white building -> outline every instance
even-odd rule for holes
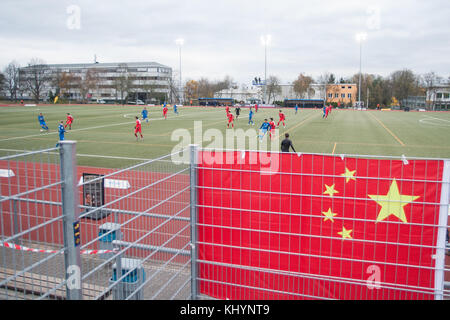
[[[119,100],[134,100],[139,99],[144,101],[159,100],[167,100],[173,92],[172,77],[172,68],[155,62],[123,62],[121,63],[100,63],[78,64],[52,64],[37,66],[43,69],[44,78],[39,99],[46,100],[51,90],[53,94],[61,91],[61,98],[72,100],[94,100],[101,99],[112,102]],[[21,83],[32,82],[33,73],[36,66],[30,66],[19,69],[19,78]],[[26,85],[22,85],[21,99],[34,99],[33,92]],[[63,86],[62,81],[57,81],[64,75],[68,80]]]
[[[428,107],[432,110],[440,111],[441,110],[450,110],[450,84],[445,85],[437,85],[427,89],[426,98],[426,103]]]
[[[219,92],[214,95],[215,98],[230,98],[247,103],[253,104],[255,101],[259,103],[263,100],[264,90],[264,86],[252,86],[248,87],[244,85],[237,89],[225,89]],[[271,96],[269,103],[273,103],[275,101],[283,101],[287,99],[317,99],[317,100],[326,98],[326,87],[322,85],[318,84],[311,84],[311,89],[309,93],[301,97],[294,92],[293,84],[280,84],[281,92],[275,95],[275,97]]]

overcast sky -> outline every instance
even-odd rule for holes
[[[264,77],[264,48],[259,37],[270,33],[272,40],[267,50],[267,75],[276,75],[285,83],[291,82],[302,72],[315,77],[325,72],[333,72],[339,79],[359,72],[359,43],[354,39],[357,32],[367,32],[367,39],[363,44],[363,72],[379,74],[385,76],[396,70],[408,68],[417,73],[433,71],[445,77],[450,76],[450,0],[384,0],[368,1],[346,0],[271,0],[130,0],[126,1],[86,0],[0,0],[0,69],[13,60],[24,66],[35,56],[49,63],[93,63],[95,53],[99,62],[155,61],[172,67],[175,73],[179,71],[179,51],[174,39],[182,37],[185,41],[181,51],[183,80],[205,77],[215,81],[228,75],[239,83],[250,83],[255,76]]]

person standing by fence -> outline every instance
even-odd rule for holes
[[[289,152],[289,151],[291,147],[294,152],[296,152],[296,151],[293,145],[291,140],[289,138],[289,133],[287,133],[285,134],[285,138],[281,143],[281,151],[284,152]]]

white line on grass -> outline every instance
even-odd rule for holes
[[[450,121],[442,119],[431,117],[425,117],[427,118],[420,119],[419,122],[424,124],[436,127],[446,127],[450,126]],[[441,121],[445,121],[442,123],[436,122],[436,120]],[[448,122],[449,123],[445,123],[445,122]]]
[[[74,132],[90,130],[104,128],[117,126],[129,124],[133,124],[135,122],[122,122],[124,123],[119,123],[106,125],[91,127],[76,129],[71,130],[70,132]],[[40,136],[45,135],[56,134],[60,134],[56,131],[53,132],[36,134],[24,136],[8,138],[4,139],[0,139],[0,142],[5,141],[15,140],[28,138]],[[158,118],[154,119],[150,119],[154,121],[164,120],[164,118]],[[181,115],[177,117],[182,117],[186,115]]]

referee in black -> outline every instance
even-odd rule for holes
[[[293,151],[296,152],[293,145],[291,140],[289,138],[289,134],[287,133],[285,134],[285,138],[281,143],[281,151],[284,152],[289,152],[289,150],[291,147]]]

